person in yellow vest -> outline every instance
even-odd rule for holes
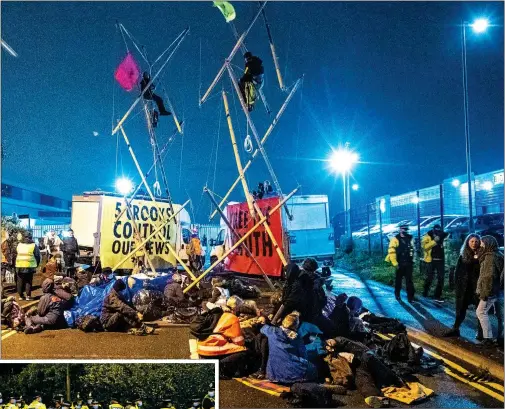
[[[220,362],[220,376],[225,379],[236,376],[237,371],[241,368],[248,359],[249,354],[245,346],[245,341],[241,329],[239,319],[233,312],[223,312],[213,330],[212,334],[203,340],[197,342],[197,353],[204,358],[211,359],[218,359]]]
[[[141,409],[143,405],[142,399],[141,398],[137,398],[137,400],[136,398],[134,402],[135,406],[135,409]]]
[[[76,401],[75,408],[76,409],[89,409],[89,407],[82,401],[84,400],[78,397]]]
[[[134,407],[131,401],[127,400],[125,402],[125,409],[134,409]]]
[[[162,402],[161,409],[176,409],[174,405],[173,404],[171,399],[167,398],[168,399],[163,399]]]
[[[214,409],[215,405],[215,392],[214,385],[212,382],[209,387],[209,391],[208,392],[205,396],[202,401],[202,409]]]
[[[17,252],[15,264],[16,268],[16,273],[18,278],[17,287],[19,299],[22,299],[25,291],[26,293],[25,300],[31,300],[31,294],[33,277],[40,262],[41,258],[39,249],[33,240],[31,232],[25,231],[22,236],[21,242],[17,246]]]
[[[109,406],[109,409],[124,409],[122,405],[120,404],[119,403],[117,398],[111,398],[111,402]]]
[[[42,396],[39,394],[37,394],[34,398],[33,402],[28,406],[28,409],[46,409],[46,405],[42,402]]]
[[[202,246],[196,229],[193,229],[190,240],[186,247],[186,252],[188,256],[189,266],[192,271],[196,273],[196,272],[200,271],[203,265],[202,258]]]
[[[192,401],[192,407],[191,405],[189,409],[202,409],[200,399],[196,398],[195,397]]]
[[[17,401],[16,397],[10,397],[9,402],[9,403],[5,405],[5,409],[17,409],[17,404],[16,406]]]
[[[444,302],[442,296],[445,274],[445,257],[444,242],[448,235],[448,233],[444,232],[440,224],[436,224],[433,228],[425,234],[421,242],[421,246],[424,254],[425,270],[426,275],[423,292],[423,297],[428,297],[430,289],[436,273],[437,278],[437,282],[434,295],[434,300],[439,303]]]
[[[19,400],[17,402],[17,407],[23,409],[27,409],[28,407],[25,400],[24,400],[23,396],[20,396]]]
[[[95,409],[100,409],[101,407],[101,406],[97,400],[93,400],[92,403],[92,408]]]

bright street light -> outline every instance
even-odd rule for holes
[[[475,20],[473,24],[470,25],[475,33],[482,33],[486,31],[489,26],[489,22],[488,20],[484,18],[480,18],[480,19]]]
[[[359,185],[357,184],[353,184],[352,186],[352,190],[357,191],[359,189]]]
[[[417,197],[415,197],[412,199],[412,203],[414,204],[418,204],[420,201],[421,200]]]
[[[133,188],[133,183],[130,179],[125,177],[121,177],[116,180],[115,187],[118,192],[122,195],[125,196],[132,192]]]
[[[456,188],[459,187],[461,182],[460,183],[459,179],[454,179],[452,182],[452,186]]]
[[[350,171],[354,164],[358,162],[359,158],[357,154],[347,149],[340,149],[333,152],[330,158],[330,164],[333,169],[339,173],[345,173]]]

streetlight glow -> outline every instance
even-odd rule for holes
[[[477,33],[482,33],[486,31],[489,26],[489,22],[488,20],[484,18],[480,18],[480,19],[475,20],[473,24],[471,24],[471,26],[474,32]]]
[[[414,204],[418,204],[420,200],[418,197],[414,197],[412,200],[413,205]]]
[[[353,184],[352,187],[353,190],[356,191],[359,189],[359,185],[357,184]]]
[[[345,173],[350,171],[354,164],[358,162],[359,158],[357,154],[346,149],[340,149],[333,152],[330,158],[330,164],[333,169],[339,173]]]
[[[487,191],[491,191],[493,188],[493,183],[490,181],[485,181],[482,185],[483,189]]]
[[[459,187],[461,182],[460,183],[459,179],[454,179],[452,182],[452,186],[456,188]]]
[[[116,180],[115,187],[118,192],[122,195],[126,195],[130,193],[133,189],[133,183],[130,179],[125,177],[121,177]]]

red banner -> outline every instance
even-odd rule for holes
[[[244,242],[267,275],[276,277],[281,276],[282,270],[282,262],[277,253],[271,239],[265,229],[264,225],[260,225]],[[232,226],[240,236],[243,236],[257,223],[258,219],[252,220],[249,212],[247,202],[231,205],[227,205],[227,216]],[[261,275],[262,273],[258,266],[247,253],[241,245],[228,257],[229,263],[226,269],[236,272],[254,275]],[[267,217],[267,222],[281,251],[283,251],[281,208],[272,215]],[[256,201],[263,214],[266,214],[279,203],[279,197],[273,197]],[[232,244],[236,243],[237,239],[231,238]]]

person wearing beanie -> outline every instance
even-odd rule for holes
[[[100,320],[104,329],[111,332],[124,332],[131,328],[137,328],[142,326],[143,315],[135,310],[126,300],[122,293],[127,287],[123,280],[118,279],[114,284],[111,292],[105,297],[102,308]]]
[[[25,231],[22,235],[21,242],[17,245],[15,267],[16,265],[17,283],[17,287],[19,299],[23,299],[24,293],[26,293],[25,300],[31,300],[32,283],[34,275],[39,264],[40,264],[41,258],[40,252],[38,247],[33,240],[31,232]]]
[[[273,382],[285,384],[291,384],[299,382],[309,382],[317,379],[317,372],[316,368],[308,359],[307,352],[303,340],[297,333],[300,322],[300,315],[296,310],[286,316],[282,321],[281,328],[266,324],[261,329],[261,333],[268,338],[268,347],[269,353],[266,371],[266,378]]]
[[[448,233],[444,232],[439,224],[435,224],[433,229],[427,232],[421,241],[421,245],[424,255],[425,271],[426,277],[423,292],[423,297],[428,297],[433,280],[436,272],[437,280],[434,296],[434,301],[441,303],[443,302],[442,295],[445,276],[445,258],[444,241],[448,235]]]

